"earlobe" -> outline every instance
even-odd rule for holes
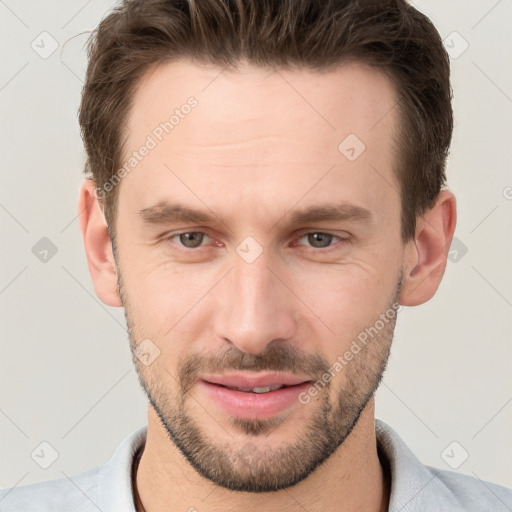
[[[115,261],[112,249],[112,244],[103,213],[102,206],[95,194],[95,186],[93,180],[87,179],[82,185],[80,191],[78,205],[80,224],[90,275],[91,275],[96,293],[102,302],[110,306],[117,307],[122,306],[117,285],[117,275]]]
[[[454,194],[447,190],[442,190],[434,206],[418,219],[415,238],[408,242],[406,249],[406,261],[403,278],[403,283],[400,295],[400,305],[413,306],[425,303],[432,298],[439,286],[445,271],[448,251],[453,237],[456,223],[456,202]]]

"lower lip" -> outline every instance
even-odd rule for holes
[[[266,393],[253,393],[234,390],[218,385],[201,380],[198,383],[213,401],[227,412],[232,415],[242,419],[258,420],[259,419],[268,419],[285,410],[298,402],[299,395],[311,386],[311,382],[306,382],[298,385],[286,387]]]

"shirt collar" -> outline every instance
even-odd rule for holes
[[[389,465],[391,476],[391,488],[389,512],[404,512],[421,510],[423,512],[436,512],[441,510],[440,494],[446,494],[440,491],[435,469],[426,467],[419,460],[405,443],[391,427],[380,420],[376,419],[375,426],[378,448],[385,456]],[[444,506],[446,506],[446,496],[442,496]]]
[[[132,466],[135,455],[139,449],[145,445],[147,434],[147,426],[143,426],[125,438],[116,450],[108,463],[101,467],[98,485],[98,507],[102,510],[107,510],[113,512],[136,512],[134,502],[134,497],[132,485]]]

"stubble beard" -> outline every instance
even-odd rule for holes
[[[133,354],[140,336],[136,335],[134,317],[128,305],[118,271],[118,284],[124,307],[133,359],[142,388],[171,440],[194,469],[205,478],[225,489],[257,493],[276,491],[294,486],[311,474],[339,448],[355,427],[363,411],[379,386],[386,368],[396,322],[396,315],[367,343],[341,371],[344,375],[334,376],[310,403],[297,405],[309,409],[309,420],[298,427],[294,441],[283,447],[269,447],[264,440],[288,420],[288,415],[262,420],[248,420],[230,416],[230,426],[225,429],[227,440],[222,442],[210,437],[203,426],[187,411],[187,405],[197,400],[191,394],[195,380],[200,375],[206,373],[221,373],[227,370],[260,370],[283,371],[318,376],[317,380],[333,366],[323,356],[304,353],[289,345],[269,344],[262,354],[245,353],[234,347],[222,354],[209,356],[193,354],[180,363],[177,379],[178,385],[177,395],[171,401],[169,391],[161,383],[170,381],[167,370],[158,365],[162,379],[150,374],[151,367],[145,367]],[[401,274],[389,309],[393,309],[398,302],[402,280]],[[343,379],[344,385],[337,391],[335,401],[331,397],[336,378]],[[236,432],[236,439],[244,438],[237,444],[229,431],[230,427]],[[209,408],[205,403],[201,409]]]

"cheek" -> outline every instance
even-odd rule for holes
[[[142,330],[147,337],[157,339],[165,338],[168,345],[168,339],[178,339],[177,334],[185,328],[188,339],[193,338],[195,333],[204,322],[205,310],[210,302],[208,297],[212,290],[213,286],[218,279],[216,269],[204,266],[184,267],[178,267],[167,264],[146,264],[139,267],[135,264],[130,267],[130,272],[123,272],[123,289],[140,336]]]
[[[327,268],[313,273],[302,272],[302,277],[297,278],[297,273],[291,287],[304,304],[310,308],[312,315],[312,321],[317,318],[316,336],[319,340],[332,339],[331,343],[316,347],[329,358],[334,358],[348,347],[353,339],[367,327],[374,325],[379,316],[387,311],[393,299],[396,286],[395,269],[388,269],[383,273],[382,269],[354,262],[343,266]]]
[[[301,320],[298,324],[297,339],[289,342],[305,341],[304,350],[321,352],[330,360],[341,354],[356,336],[388,309],[396,286],[396,269],[398,264],[391,252],[386,253],[380,245],[358,253],[339,264],[322,264],[297,260],[292,266],[276,260],[271,264],[292,292],[285,290],[281,306],[283,310]],[[122,272],[124,293],[128,302],[138,338],[148,338],[157,341],[163,353],[171,347],[173,360],[212,342],[212,330],[217,316],[230,311],[232,303],[238,297],[231,295],[222,279],[233,263],[222,259],[202,264],[182,264],[170,263],[159,253],[149,257],[148,247],[133,251]],[[277,301],[269,301],[273,308]],[[279,294],[284,290],[273,290]]]

